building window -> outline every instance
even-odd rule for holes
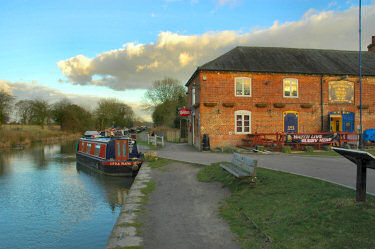
[[[298,98],[298,80],[296,79],[287,78],[283,80],[283,89],[284,97],[291,98]]]
[[[250,97],[251,95],[251,79],[246,77],[237,77],[239,78],[235,78],[235,96],[243,96]]]
[[[192,91],[192,105],[196,104],[195,103],[195,89],[193,86]]]
[[[251,113],[250,111],[246,111],[242,110],[240,111],[236,111],[235,114],[235,133],[238,134],[250,134],[251,132]]]

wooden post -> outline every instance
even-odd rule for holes
[[[157,146],[157,137],[158,137],[155,133],[154,138],[154,145]]]
[[[150,135],[148,133],[147,136],[148,144],[150,144]]]
[[[163,136],[161,137],[162,141],[162,145],[164,148],[164,137]]]
[[[357,162],[357,173],[356,192],[356,201],[359,202],[365,202],[366,200],[366,183],[367,169],[365,164],[364,166],[364,162],[360,159],[358,159]]]

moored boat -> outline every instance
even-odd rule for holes
[[[138,171],[143,161],[142,156],[138,151],[135,139],[124,137],[97,137],[93,138],[80,138],[78,142],[76,155],[78,163],[91,168],[94,170],[107,175],[118,176],[134,176]]]

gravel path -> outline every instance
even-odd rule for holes
[[[157,248],[170,249],[193,249],[218,249],[222,248],[225,249],[240,248],[239,243],[232,241],[235,237],[231,232],[228,224],[218,216],[219,203],[231,195],[229,190],[222,188],[220,183],[203,183],[197,181],[197,173],[200,167],[189,164],[179,163],[172,163],[160,169],[153,169],[151,172],[151,181],[156,182],[156,189],[150,196],[148,203],[144,206],[146,210],[140,219],[143,224],[142,233],[144,248],[153,249]]]

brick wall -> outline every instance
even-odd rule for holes
[[[211,148],[232,146],[241,144],[246,135],[235,134],[235,120],[234,111],[243,110],[251,111],[251,132],[266,133],[284,132],[283,111],[295,111],[299,113],[299,131],[308,133],[329,130],[328,113],[334,111],[347,111],[355,113],[355,126],[359,125],[359,84],[355,82],[355,104],[328,104],[328,81],[338,80],[341,76],[325,76],[269,73],[250,73],[232,72],[206,71],[197,73],[188,87],[189,93],[189,106],[191,106],[191,90],[194,86],[196,90],[196,103],[201,104],[195,108],[195,124],[200,126],[195,128],[195,146],[199,148],[203,134],[209,134]],[[364,129],[375,128],[375,77],[364,77],[362,81],[362,104],[371,106],[363,111],[363,123]],[[235,77],[251,77],[251,97],[235,97]],[[283,81],[286,77],[298,79],[298,98],[283,98]],[[323,84],[323,128],[322,125],[321,84]],[[274,107],[273,103],[284,103],[286,107],[278,108]],[[359,77],[350,77],[344,80],[357,82]],[[311,103],[313,108],[302,108],[301,104]],[[234,107],[224,107],[222,103],[235,103]],[[266,107],[257,107],[256,103],[267,103]]]

